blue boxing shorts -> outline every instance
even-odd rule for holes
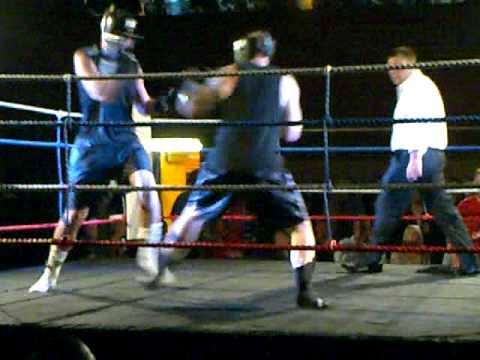
[[[147,170],[151,171],[151,165],[149,157],[142,145],[137,139],[128,143],[110,144],[81,145],[75,144],[70,153],[68,173],[69,179],[69,184],[73,185],[88,184],[108,184],[110,180],[117,180],[118,183],[124,183],[128,176],[134,172],[140,170]],[[104,194],[102,192],[90,191],[73,191],[69,193],[69,209],[79,209],[92,206],[98,202]]]

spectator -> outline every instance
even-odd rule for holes
[[[429,258],[428,254],[420,253],[398,253],[394,252],[391,256],[390,263],[393,264],[429,264]],[[421,229],[419,225],[408,225],[404,231],[403,236],[402,245],[412,247],[419,246],[423,245],[423,235]]]
[[[457,206],[459,212],[463,219],[475,246],[480,246],[480,194],[474,194],[464,198]],[[445,254],[443,261],[443,265],[451,267],[454,269],[459,267],[459,258],[458,254],[451,253],[453,254]],[[480,168],[477,168],[473,175],[473,184],[480,185]],[[448,246],[453,246],[449,242]],[[478,261],[478,254],[477,256],[477,263]]]
[[[369,243],[372,232],[371,229],[371,223],[368,221],[359,220],[353,222],[353,234],[349,237],[344,238],[340,240],[339,245],[350,245],[361,246]],[[366,254],[359,252],[334,252],[334,261],[342,266],[348,270],[349,269],[362,268],[368,266],[368,259],[364,255]]]

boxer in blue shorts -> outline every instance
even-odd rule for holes
[[[70,155],[68,172],[70,184],[107,184],[111,179],[126,180],[133,186],[155,186],[155,181],[148,156],[136,135],[133,127],[82,126],[77,135]],[[121,74],[141,74],[141,67],[132,52],[135,42],[139,37],[136,33],[137,20],[129,13],[113,6],[105,11],[101,24],[101,47],[93,46],[78,49],[74,55],[75,73],[80,76],[91,76]],[[135,79],[83,80],[78,83],[80,105],[84,122],[133,122],[131,114],[133,105],[143,114],[149,114],[158,110],[159,99],[155,100],[150,97],[145,87],[143,79]],[[54,238],[75,241],[82,222],[88,216],[89,208],[99,201],[100,193],[75,191],[69,194],[68,208],[54,231]],[[37,282],[31,286],[29,292],[47,292],[56,287],[60,270],[68,255],[69,249],[52,244],[44,272]],[[147,214],[145,227],[147,242],[154,243],[160,242],[163,235],[161,216],[161,206],[157,192],[153,191],[138,192],[143,207]],[[137,261],[147,278],[156,275],[158,250],[153,248],[142,248],[137,253]]]

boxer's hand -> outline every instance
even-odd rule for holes
[[[422,168],[423,166],[421,157],[418,156],[418,151],[412,151],[410,154],[409,162],[407,166],[406,173],[406,177],[409,182],[413,182],[417,180],[422,176]]]
[[[335,246],[336,248],[338,244],[336,240],[330,240],[328,243],[328,247],[332,252],[335,248]]]

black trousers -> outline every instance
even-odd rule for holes
[[[462,219],[450,196],[444,189],[420,190],[427,209],[435,218],[436,222],[445,235],[446,239],[456,246],[474,246]],[[376,218],[373,231],[373,244],[379,244],[388,243],[398,222],[411,202],[411,196],[414,189],[391,190],[385,189],[378,197],[375,204]],[[444,150],[428,149],[423,158],[423,175],[416,183],[431,183],[441,185],[445,183],[444,170],[446,160]],[[394,183],[407,183],[406,170],[409,160],[408,151],[395,151],[391,159],[388,169],[381,180],[383,185]],[[468,272],[475,271],[477,267],[475,255],[465,253],[460,255],[462,269]],[[381,253],[371,253],[371,262],[379,262]]]

